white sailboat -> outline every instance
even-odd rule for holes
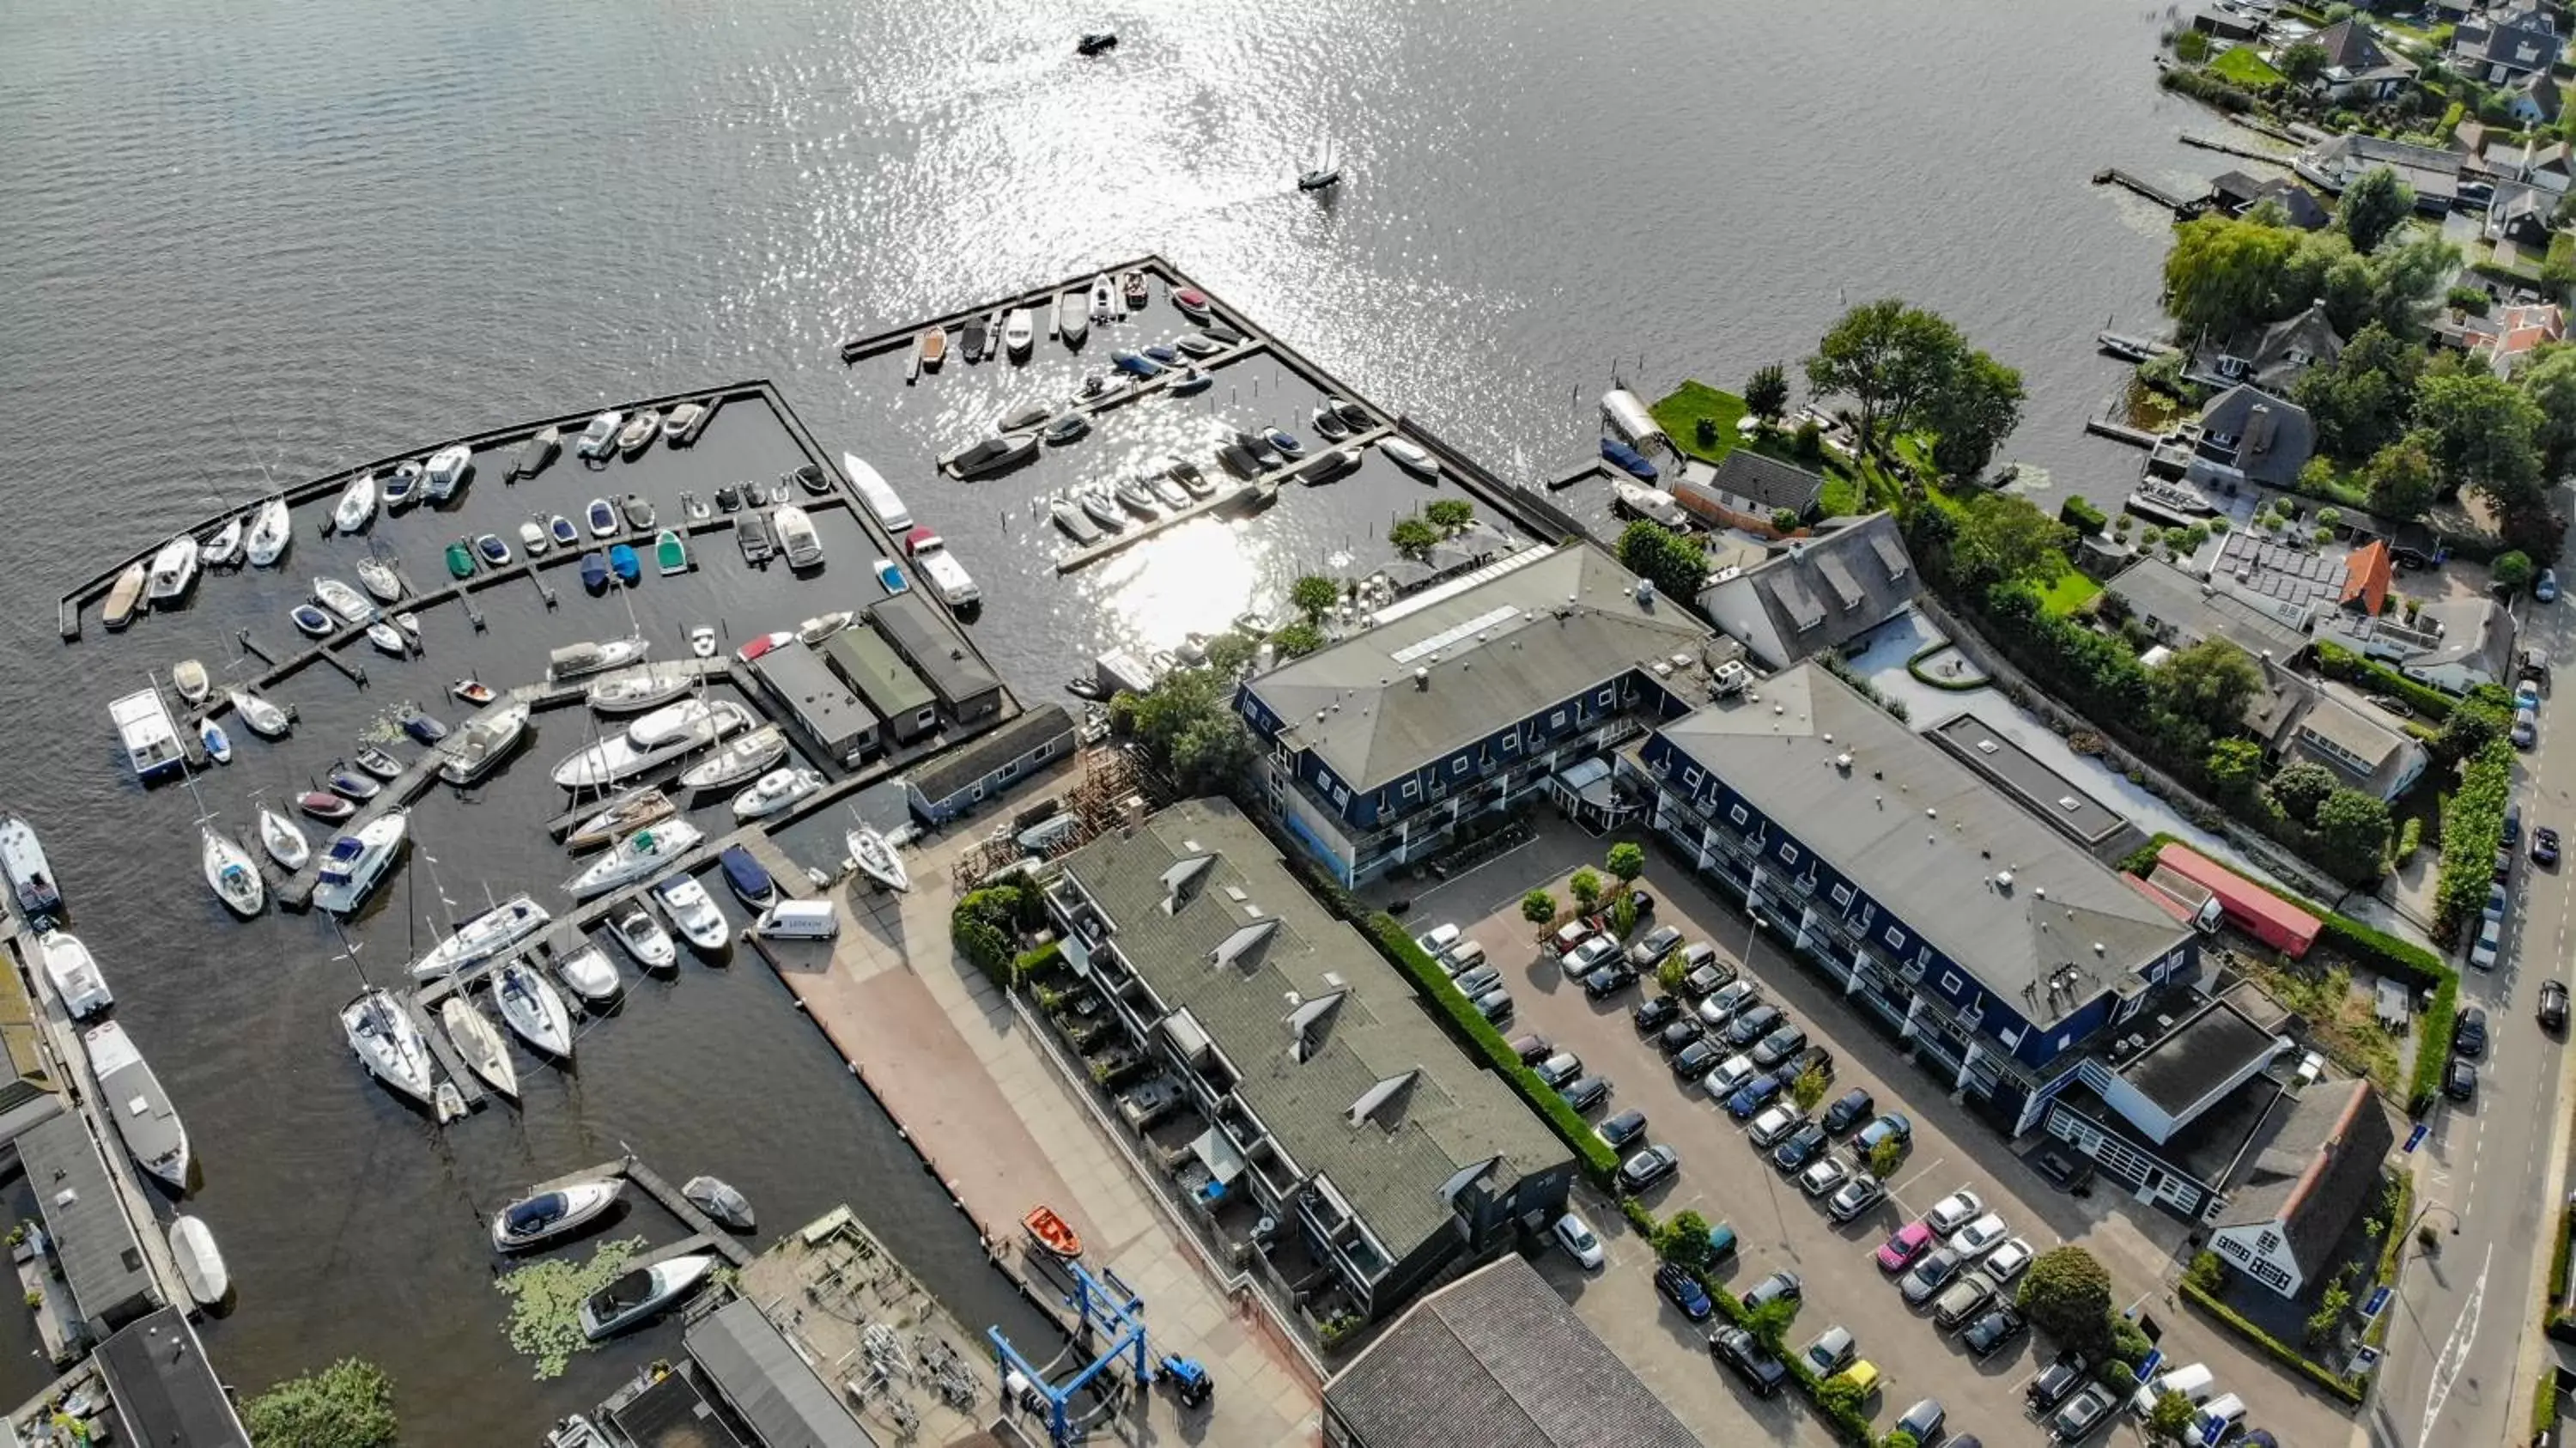
[[[434,980],[502,954],[545,928],[551,922],[548,912],[528,895],[521,893],[468,921],[410,965],[409,972],[416,981]]]
[[[247,518],[237,515],[227,521],[197,546],[200,566],[211,568],[228,567],[240,559],[248,526]]]
[[[699,678],[696,670],[684,663],[667,662],[632,668],[597,679],[587,689],[585,698],[592,711],[605,716],[635,713],[658,707],[687,693]]]
[[[764,772],[779,763],[787,753],[787,740],[778,725],[769,724],[752,731],[718,749],[707,758],[682,772],[679,783],[690,789],[718,789],[735,784]]]
[[[254,515],[245,539],[246,557],[253,566],[264,568],[274,566],[282,560],[292,542],[291,516],[284,500],[282,496],[271,498],[262,503]]]
[[[436,1091],[435,1069],[427,1042],[415,1023],[389,992],[369,987],[343,1007],[340,1017],[348,1043],[369,1072],[391,1089],[424,1105],[430,1104]]]
[[[559,992],[545,976],[526,960],[515,960],[503,966],[494,979],[493,993],[504,1022],[533,1048],[560,1059],[568,1059],[574,1051],[569,1012]]]
[[[268,739],[282,738],[291,730],[293,720],[288,711],[250,690],[236,688],[227,691],[227,699],[232,709],[252,733]]]
[[[846,832],[845,841],[855,868],[885,888],[899,892],[908,891],[910,882],[907,870],[893,844],[881,832],[862,824]]]
[[[378,611],[360,592],[341,580],[321,575],[313,580],[313,593],[316,600],[332,613],[351,625],[368,624],[377,617]]]
[[[702,842],[704,834],[690,822],[675,819],[637,831],[616,843],[607,854],[565,884],[564,890],[578,900],[605,893],[669,866]]]
[[[207,881],[219,899],[237,915],[246,919],[258,915],[265,905],[265,885],[253,856],[235,841],[215,828],[209,819],[201,819],[201,867]]]
[[[399,572],[381,559],[371,556],[357,561],[353,566],[361,587],[376,600],[386,604],[398,603],[405,591]]]
[[[371,472],[354,479],[343,492],[333,510],[333,529],[336,534],[351,534],[361,530],[374,518],[378,503],[378,483]]]
[[[498,1032],[486,1015],[461,994],[450,996],[441,1006],[441,1021],[454,1048],[468,1068],[498,1094],[516,1101],[519,1094],[516,1072]]]

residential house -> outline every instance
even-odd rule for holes
[[[2279,205],[2288,224],[2303,230],[2319,230],[2330,223],[2331,211],[2310,189],[2287,177],[2258,178],[2240,170],[2231,170],[2211,179],[2207,207],[2230,217],[2242,216],[2267,201]]]
[[[866,609],[867,620],[935,693],[944,712],[959,723],[969,723],[1000,711],[1003,698],[1001,684],[945,617],[915,590],[885,598]]]
[[[2276,608],[2239,596],[2170,563],[2146,557],[2107,582],[2104,591],[2115,596],[2154,639],[2179,650],[2214,637],[2227,639],[2257,658],[2269,656],[2285,666],[2307,646],[2304,608],[2285,618]]]
[[[1364,1320],[1388,1316],[1441,1277],[1540,1239],[1565,1208],[1578,1166],[1565,1144],[1481,1061],[1461,1053],[1407,979],[1349,924],[1330,914],[1229,799],[1191,799],[1067,853],[1044,893],[1070,965],[1095,986],[1136,1049],[1160,1063],[1206,1126],[1188,1150],[1217,1190],[1202,1195],[1278,1224],[1281,1235],[1262,1262],[1321,1317],[1345,1305]]]
[[[1513,1254],[1426,1295],[1324,1385],[1322,1439],[1327,1448],[1454,1448],[1469,1441],[1483,1448],[1698,1448],[1699,1441],[1526,1258]]]
[[[1045,766],[1073,755],[1078,741],[1074,721],[1061,705],[1049,702],[1034,707],[967,743],[912,768],[904,778],[906,800],[914,816],[934,826],[951,821],[998,797]]]
[[[2524,7],[2491,7],[2487,13],[2456,24],[2448,59],[2452,69],[2487,86],[2507,86],[2537,74],[2546,75],[2556,63],[2565,43],[2552,13],[2539,5]]]
[[[2297,405],[2247,382],[2235,386],[2206,402],[2198,419],[2164,438],[2149,456],[2149,472],[2182,479],[2192,484],[2229,491],[2248,483],[2284,488],[2294,481],[2314,450],[2314,429],[2308,414]]]
[[[846,768],[855,766],[880,743],[881,718],[838,679],[817,650],[798,641],[760,655],[751,667],[770,695],[784,708],[806,742],[831,761]]]
[[[2490,149],[2489,155],[2505,179],[2533,187],[2556,198],[2565,196],[2576,182],[2576,148],[2564,141],[2544,140],[2534,137],[2515,144]]]
[[[1767,680],[1752,694],[1724,699],[1660,726],[1617,758],[1622,775],[1655,798],[1650,822],[1715,889],[1743,902],[1758,922],[1836,986],[1850,1009],[1884,1022],[1918,1061],[2014,1135],[2039,1122],[2049,1099],[2073,1082],[2096,1038],[2125,1032],[2159,991],[2199,974],[2201,935],[2134,891],[2122,877],[2045,816],[2081,794],[2034,759],[2017,765],[2010,789],[1909,729],[1833,673],[1806,662]],[[2108,829],[2124,821],[2098,804]]]
[[[1920,583],[1893,514],[1882,510],[1828,531],[1815,539],[1795,542],[1761,565],[1710,585],[1699,596],[1700,609],[1770,669],[1779,669],[1828,649],[1838,649],[1909,608]]]
[[[2248,382],[2277,397],[2286,397],[2311,368],[2336,362],[2345,343],[2329,319],[2324,302],[2319,301],[2292,318],[2244,330],[2221,344],[2209,344],[2196,349],[2186,364],[2185,379],[2221,389]]]
[[[2277,1121],[2247,1145],[2244,1176],[2216,1217],[2209,1247],[2223,1260],[2285,1298],[2297,1299],[2313,1279],[2333,1264],[2335,1248],[2356,1219],[2381,1198],[2381,1171],[2396,1138],[2388,1114],[2368,1080],[2320,1082],[2296,1094],[2284,1092],[2272,1105]]]
[[[2340,608],[2375,617],[2384,611],[2393,583],[2394,564],[2391,546],[2386,539],[2374,539],[2348,555],[2345,561],[2345,578],[2337,601]]]
[[[2463,695],[2480,684],[2510,684],[2516,626],[2509,610],[2491,598],[2426,601],[2416,619],[2408,621],[2393,611],[2374,618],[2356,613],[2333,613],[2319,620],[2318,637],[2391,664],[2407,677],[2453,695]]]
[[[2216,40],[2242,43],[2253,40],[2261,33],[2261,22],[2256,18],[2211,6],[2195,11],[2191,21],[2191,28]]]
[[[2503,181],[2495,183],[2492,196],[2484,212],[2481,234],[2487,242],[2529,252],[2535,260],[2545,255],[2552,235],[2551,219],[2560,196],[2525,182]]]
[[[2565,313],[2556,302],[2511,304],[2491,309],[2487,317],[2465,316],[2456,324],[2461,344],[2474,356],[2482,357],[2497,374],[2510,377],[2539,346],[2562,340],[2565,334]]]
[[[2507,110],[2517,120],[2529,126],[2553,126],[2562,114],[2564,102],[2563,90],[2553,70],[2545,69],[2531,72],[2506,84]]]
[[[1803,522],[1820,507],[1824,479],[1817,474],[1743,447],[1736,447],[1714,466],[1691,461],[1671,484],[1671,493],[1681,506],[1723,526],[1746,527],[1766,534],[1772,531],[1774,514],[1785,509]]]
[[[2312,704],[2298,715],[2287,738],[2286,755],[2327,766],[2344,786],[2365,792],[2385,801],[2401,795],[2421,777],[2430,761],[2423,744],[2340,700],[2330,692],[2314,691]]]
[[[2412,86],[2418,70],[2414,63],[2388,49],[2360,16],[2352,16],[2323,28],[2311,40],[2325,52],[2325,68],[2315,84],[2316,90],[2339,102],[2368,104],[2392,100]]]
[[[2336,135],[2297,155],[2291,164],[2299,174],[2330,193],[2339,195],[2354,181],[2375,168],[2389,168],[2414,191],[2418,209],[2432,216],[2446,215],[2454,206],[2466,157],[2460,152],[2347,133]]]
[[[1594,545],[1527,549],[1377,611],[1361,632],[1244,681],[1235,703],[1266,755],[1260,771],[1261,796],[1288,832],[1350,886],[1436,852],[1460,824],[1541,791],[1558,771],[1599,755],[1650,721],[1684,714],[1709,688],[1702,663],[1711,635],[1683,601],[1661,597]]]

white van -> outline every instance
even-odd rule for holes
[[[1443,961],[1444,968],[1453,978],[1462,976],[1486,963],[1486,953],[1481,945],[1473,940],[1462,940],[1453,946]]]
[[[2226,1393],[2212,1400],[2194,1417],[2194,1440],[2201,1443],[2230,1441],[2241,1429],[2248,1410],[2243,1400],[2235,1393]],[[2213,1425],[2218,1427],[2214,1434]]]
[[[2210,1401],[2214,1391],[2214,1375],[2204,1363],[2194,1363],[2166,1373],[2139,1388],[2130,1401],[2132,1414],[2142,1419],[2151,1413],[2156,1402],[2167,1392],[2180,1393],[2196,1407]]]
[[[753,929],[760,937],[772,939],[831,939],[837,937],[840,927],[836,909],[828,899],[786,899],[780,901],[754,922]]]

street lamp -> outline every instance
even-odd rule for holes
[[[2404,1236],[2411,1237],[2420,1223],[2430,1214],[2438,1211],[2448,1216],[2451,1222],[2450,1235],[2457,1236],[2461,1234],[2462,1228],[2461,1220],[2457,1212],[2445,1205],[2437,1203],[2428,1203],[2416,1213],[2405,1228]]]

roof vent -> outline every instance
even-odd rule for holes
[[[1414,672],[1414,680],[1417,690],[1428,691],[1428,669],[1423,667],[1417,667]]]
[[[1834,761],[1835,766],[1840,770],[1847,773],[1852,768],[1854,761],[1852,755],[1847,751],[1837,755]]]
[[[1937,818],[1937,808],[1933,807],[1927,806],[1924,812],[1927,818]]]
[[[1822,743],[1831,744],[1834,742],[1832,733],[1828,732],[1821,735]]]
[[[2014,876],[2010,870],[1998,871],[1994,878],[1999,891],[2009,893],[2014,886]]]
[[[2036,899],[2043,901],[2047,899],[2045,887],[2034,887],[2034,895]]]
[[[2097,941],[2092,943],[2092,950],[2097,955],[2102,955],[2106,954],[2106,948],[2103,943]]]

